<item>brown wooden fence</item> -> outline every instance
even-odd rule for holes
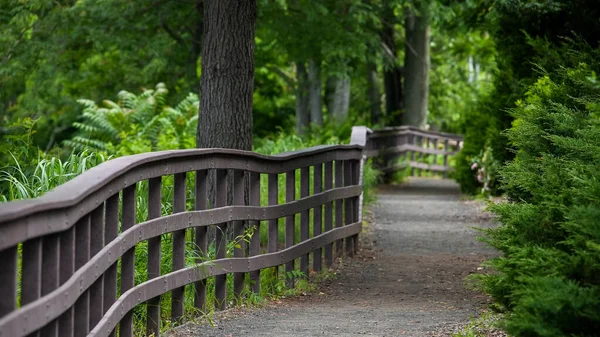
[[[421,175],[425,172],[439,173],[446,177],[452,169],[448,159],[460,151],[464,139],[460,135],[424,130],[410,126],[401,126],[399,127],[390,127],[368,132],[366,139],[364,152],[367,157],[377,157],[376,164],[377,168],[385,173],[391,173],[409,167],[411,168],[411,175]]]
[[[423,137],[427,139],[444,139],[446,150],[452,139],[441,134],[405,129],[411,132],[381,130],[371,133],[366,127],[354,127],[351,145],[323,146],[275,156],[264,156],[252,152],[222,149],[202,149],[156,152],[118,158],[103,163],[39,198],[0,204],[0,337],[43,336],[133,336],[133,308],[139,305],[146,305],[146,329],[148,335],[160,333],[160,295],[171,293],[170,321],[179,322],[184,314],[184,287],[194,287],[194,307],[206,310],[206,279],[215,277],[215,300],[218,310],[226,307],[226,275],[233,274],[235,296],[241,295],[248,272],[253,292],[260,291],[260,269],[285,265],[286,272],[294,271],[296,258],[300,260],[299,270],[307,275],[312,255],[312,269],[319,272],[323,261],[329,266],[335,257],[344,253],[352,257],[356,249],[361,225],[363,152],[370,157],[378,153],[381,145],[395,138],[395,154],[400,152],[401,137]],[[135,249],[143,242],[147,242],[147,281],[135,285],[134,278]],[[186,265],[186,246],[192,246],[197,256],[208,254],[208,228],[216,228],[214,241],[217,259]],[[236,242],[232,258],[226,256],[227,228],[231,229],[234,237],[242,236],[246,228],[255,228],[247,248],[243,240]],[[165,214],[162,203],[163,179],[173,176],[172,212]],[[169,244],[172,251],[172,265],[169,272],[161,274],[161,244]],[[144,222],[136,223],[139,198],[148,204]],[[278,178],[285,175],[285,203],[278,204]],[[261,174],[268,194],[268,205],[260,205]],[[285,218],[285,242],[278,242],[279,218]],[[259,239],[261,225],[267,226],[268,240],[264,246]],[[136,185],[147,184],[147,195],[136,196]],[[296,198],[296,173],[299,169],[300,198]],[[214,187],[210,196],[208,181],[212,171]],[[186,193],[188,181],[194,181],[193,193]],[[294,237],[298,225],[300,238]],[[311,210],[313,227],[309,229]],[[211,197],[216,203],[209,208]]]

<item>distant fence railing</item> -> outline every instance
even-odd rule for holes
[[[364,153],[366,157],[374,157],[377,168],[385,173],[390,173],[410,167],[412,175],[421,175],[425,172],[441,173],[445,178],[452,169],[449,163],[449,157],[459,152],[462,146],[463,139],[460,135],[424,130],[410,126],[384,128],[371,131],[363,127],[354,127],[366,129],[360,132],[367,135],[365,141],[361,144],[365,145]]]
[[[0,204],[0,337],[41,336],[133,336],[132,310],[139,305],[147,305],[146,334],[160,335],[160,296],[171,291],[171,322],[179,322],[184,314],[184,286],[194,284],[196,307],[204,311],[206,304],[206,278],[215,277],[215,302],[218,309],[226,307],[226,274],[234,273],[234,291],[237,296],[244,290],[245,273],[250,273],[252,291],[260,291],[260,269],[285,265],[286,273],[295,269],[294,259],[300,259],[299,270],[308,275],[310,253],[314,271],[320,271],[323,259],[330,266],[334,257],[343,253],[353,256],[361,228],[360,213],[362,147],[355,144],[318,147],[276,156],[266,156],[244,151],[220,149],[203,149],[157,152],[117,158],[95,167],[39,198]],[[236,243],[232,257],[226,257],[227,228],[232,228],[233,236],[241,236],[249,226],[260,227],[263,220],[268,227],[268,243],[261,245],[259,230],[254,230],[247,248],[243,240]],[[185,266],[186,245],[192,245],[200,257],[208,251],[208,227],[216,227],[215,235],[216,259]],[[134,284],[134,260],[136,246],[147,241],[147,282]],[[148,204],[146,221],[136,224],[136,185],[147,180],[148,194],[143,196]],[[173,175],[173,212],[165,215],[161,208],[162,178]],[[162,244],[171,244],[172,264],[169,272],[161,275],[161,241],[166,236]],[[261,175],[267,175],[268,205],[260,205]],[[284,174],[286,202],[278,205],[278,178]],[[285,242],[278,241],[278,221],[285,217]],[[195,186],[192,197],[187,191],[188,174],[194,178]],[[296,199],[296,173],[300,170],[300,198]],[[216,204],[209,209],[209,189]],[[193,199],[193,210],[185,208],[189,198]],[[207,183],[211,175],[215,177],[213,189]],[[313,228],[309,229],[311,209]],[[300,237],[294,236],[298,224]]]
[[[194,287],[194,307],[203,311],[207,308],[207,279],[214,276],[214,296],[217,309],[226,308],[226,276],[233,273],[233,291],[237,297],[243,292],[248,272],[252,291],[260,292],[260,270],[285,265],[286,274],[296,270],[294,260],[299,259],[299,270],[307,276],[312,255],[312,270],[321,271],[323,261],[330,267],[335,256],[355,254],[362,222],[362,171],[365,158],[379,155],[391,162],[402,153],[412,153],[410,164],[413,168],[448,172],[447,157],[460,148],[461,137],[404,127],[371,131],[365,127],[354,127],[350,145],[322,146],[274,156],[267,156],[245,151],[221,149],[202,149],[156,152],[117,158],[95,167],[39,198],[0,204],[0,337],[44,336],[81,337],[133,336],[133,309],[143,304],[146,308],[146,334],[158,336],[160,332],[161,306],[160,296],[171,292],[170,321],[177,323],[184,317],[185,286]],[[146,281],[135,283],[136,248],[142,249],[140,243],[145,243]],[[163,180],[172,179],[172,212],[163,210]],[[169,272],[161,274],[161,248],[167,244],[172,254],[172,264]],[[244,235],[248,228],[254,228],[248,242],[241,240],[235,242],[232,256],[227,256],[227,242]],[[443,165],[422,164],[420,155],[443,155]],[[285,180],[285,203],[279,204],[279,176]],[[215,259],[207,261],[199,258],[208,254],[210,236],[215,248]],[[267,243],[260,241],[260,227],[267,225]],[[279,243],[280,219],[284,219],[284,240]],[[190,258],[185,246],[193,247],[192,263],[185,264]],[[261,183],[268,195],[261,206]],[[135,204],[142,201],[148,209],[139,211]],[[138,187],[147,187],[146,195],[137,195]],[[188,180],[194,183],[193,193],[188,193]],[[299,199],[296,190],[297,170],[299,173]],[[387,165],[384,170],[394,170],[394,165]]]

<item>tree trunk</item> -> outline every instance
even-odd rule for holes
[[[256,0],[239,1],[235,0],[205,1],[203,37],[202,44],[202,69],[197,141],[197,148],[230,148],[248,150],[252,150],[252,110],[254,67],[254,38],[256,15]]]
[[[348,116],[350,97],[350,78],[345,76],[344,77],[338,76],[332,76],[327,80],[328,92],[328,109],[333,121],[337,124],[341,124],[346,120]]]
[[[321,65],[320,61],[316,61],[313,59],[308,60],[309,71],[308,69],[309,93],[309,102],[311,122],[313,125],[322,126],[323,124],[322,106],[321,85]]]
[[[383,4],[381,40],[384,45],[384,81],[385,103],[386,113],[389,117],[389,122],[393,125],[401,125],[402,121],[402,116],[404,105],[404,100],[402,82],[402,70],[398,63],[398,57],[395,39],[395,25],[397,20],[394,14],[394,9],[389,0],[385,0]]]
[[[305,63],[303,62],[296,62],[297,87],[296,94],[296,130],[298,134],[304,134],[309,127],[310,123],[309,102],[309,98],[308,94],[309,88],[308,75]]]
[[[427,5],[423,4],[419,10],[419,16],[409,10],[406,11],[405,29],[406,33],[405,66],[405,111],[403,120],[403,124],[407,125],[422,126],[426,125],[428,111],[429,79],[430,60],[429,53],[430,32],[429,23],[429,15]]]
[[[382,113],[381,108],[381,96],[379,84],[379,80],[376,65],[375,63],[369,61],[366,65],[367,85],[367,89],[370,105],[370,114],[372,126],[381,123],[381,117]]]

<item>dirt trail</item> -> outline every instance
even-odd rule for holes
[[[486,297],[465,288],[463,278],[477,270],[481,262],[494,253],[475,240],[471,226],[486,227],[493,225],[488,216],[481,212],[478,203],[461,201],[456,183],[446,180],[411,179],[405,186],[384,186],[380,188],[377,205],[371,207],[373,220],[367,235],[363,235],[361,251],[357,257],[341,266],[337,279],[322,286],[320,293],[283,300],[277,304],[268,305],[264,308],[220,314],[215,327],[189,324],[178,329],[174,336],[350,336],[362,335],[385,336],[448,336],[481,310],[487,301]]]

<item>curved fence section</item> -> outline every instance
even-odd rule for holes
[[[445,177],[453,169],[448,160],[462,149],[463,137],[459,135],[425,130],[410,126],[399,126],[379,129],[372,131],[364,127],[354,127],[356,143],[365,146],[364,156],[376,158],[374,162],[379,170],[387,174],[410,167],[411,175],[421,175],[427,172],[437,174],[441,174]]]
[[[214,303],[218,310],[227,306],[227,275],[232,274],[234,295],[240,297],[248,281],[253,292],[260,292],[260,270],[285,265],[286,272],[299,271],[307,275],[310,267],[317,272],[340,254],[354,255],[361,226],[360,210],[362,187],[363,144],[318,147],[275,156],[265,156],[250,152],[220,149],[205,149],[157,152],[113,159],[92,169],[37,199],[0,204],[0,259],[4,267],[0,277],[0,337],[41,336],[133,336],[133,308],[145,305],[146,334],[158,336],[161,318],[176,324],[184,317],[185,288],[193,291],[195,308],[203,311],[207,309],[207,279],[214,278]],[[144,276],[141,281],[135,274],[136,259],[144,259]],[[166,245],[171,257],[168,269],[162,256]],[[167,293],[170,297],[170,308],[164,308],[160,298]]]

